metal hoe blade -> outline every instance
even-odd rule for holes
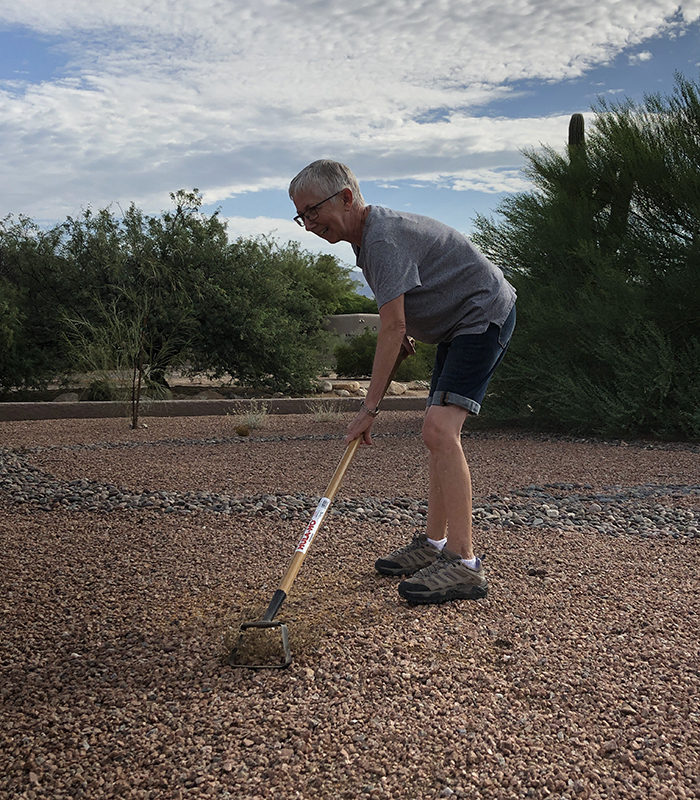
[[[238,668],[246,668],[255,670],[270,669],[283,669],[288,667],[292,661],[292,655],[289,644],[288,630],[285,623],[276,621],[259,620],[259,621],[246,622],[241,624],[239,637],[236,645],[228,659],[228,663],[231,667]],[[240,655],[242,641],[245,637],[245,630],[258,628],[268,629],[279,628],[281,637],[281,641],[284,658],[280,663],[270,664],[261,664],[243,663],[238,660]]]

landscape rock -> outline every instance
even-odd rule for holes
[[[358,381],[337,381],[333,383],[333,387],[336,392],[344,390],[351,394],[359,390],[360,386]]]
[[[52,402],[78,402],[80,398],[78,393],[74,392],[64,392],[55,397]]]
[[[405,394],[407,390],[406,384],[400,383],[393,380],[389,385],[386,394],[389,396],[397,396]]]

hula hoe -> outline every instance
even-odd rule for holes
[[[290,590],[313,540],[319,531],[347,470],[355,454],[360,442],[360,437],[349,443],[327,487],[301,537],[288,567],[263,616],[258,620],[242,622],[238,640],[228,659],[228,664],[234,668],[265,669],[283,669],[289,666],[292,660],[287,623],[275,619]],[[280,632],[283,657],[279,663],[267,664],[259,664],[247,663],[240,660],[242,647],[247,632],[262,629],[276,629]],[[410,353],[402,346],[382,395],[383,398],[399,366]]]

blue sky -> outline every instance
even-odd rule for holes
[[[350,263],[349,245],[330,246],[295,226],[286,188],[290,178],[309,161],[325,156],[347,162],[359,176],[366,201],[435,216],[469,234],[476,213],[491,215],[506,194],[527,189],[522,148],[565,145],[569,115],[588,111],[597,98],[641,100],[645,93],[673,91],[675,70],[696,81],[700,73],[700,0],[680,4],[663,0],[600,0],[588,6],[571,0],[483,0],[477,7],[462,0],[386,0],[372,5],[358,0],[236,0],[129,0],[0,0],[0,215],[24,214],[48,225],[86,208],[123,207],[132,201],[153,214],[169,206],[169,191],[196,186],[203,192],[207,210],[221,209],[231,236],[271,234],[283,242],[293,238],[313,252],[331,252]]]

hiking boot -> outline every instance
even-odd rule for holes
[[[405,546],[396,550],[387,557],[378,559],[375,563],[375,570],[384,575],[412,575],[423,568],[433,564],[441,552],[429,542],[426,534],[415,534],[412,542]]]
[[[434,563],[422,569],[410,578],[401,582],[398,587],[399,594],[411,604],[438,603],[456,599],[478,599],[487,596],[487,583],[480,559],[475,570],[463,565],[459,555],[443,549]]]

